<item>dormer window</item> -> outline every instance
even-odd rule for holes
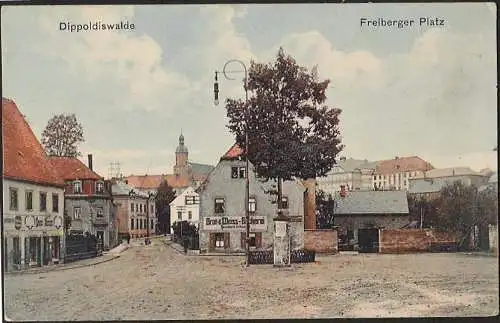
[[[80,181],[74,181],[73,184],[73,193],[76,194],[81,194],[82,192],[82,182]]]
[[[96,192],[99,193],[103,193],[104,191],[104,183],[100,181],[96,183]]]

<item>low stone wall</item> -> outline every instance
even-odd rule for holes
[[[305,249],[314,251],[318,253],[338,253],[338,239],[337,230],[326,229],[320,230],[308,230],[310,229],[304,231],[304,243]]]
[[[441,232],[437,232],[433,230],[407,229],[383,229],[379,231],[379,253],[396,253],[419,252],[437,251],[443,249],[448,249],[455,245],[455,238],[450,234]]]

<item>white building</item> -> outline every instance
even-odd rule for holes
[[[408,190],[410,186],[410,180],[416,178],[422,177],[426,171],[433,169],[431,164],[417,156],[412,156],[410,157],[396,157],[393,159],[380,161],[377,165],[375,172],[372,179],[372,187],[373,187],[379,190]]]
[[[194,224],[198,227],[199,223],[199,206],[200,202],[199,195],[192,187],[188,187],[170,203],[170,225],[172,226],[174,222],[187,221]]]
[[[35,266],[42,266],[57,262],[62,262],[64,258],[64,183],[53,170],[48,158],[29,126],[13,101],[6,99],[2,99],[3,157],[4,166],[2,175],[3,195],[2,213],[3,217],[3,264],[7,271],[22,269]]]
[[[317,178],[318,189],[323,190],[325,193],[334,195],[335,193],[340,191],[342,185],[347,190],[373,190],[374,188],[372,179],[378,162],[371,162],[367,160],[361,160],[350,158],[341,157],[338,162],[326,176]]]

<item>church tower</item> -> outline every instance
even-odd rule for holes
[[[179,175],[181,175],[187,173],[188,169],[188,150],[184,143],[184,137],[181,131],[181,135],[179,137],[179,143],[177,148],[176,149],[176,163],[174,167],[174,174]]]

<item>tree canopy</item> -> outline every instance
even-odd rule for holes
[[[75,114],[60,114],[52,117],[49,121],[42,133],[41,142],[47,154],[51,156],[76,157],[81,155],[78,149],[78,145],[84,142],[83,129],[82,125],[78,121]]]
[[[236,136],[236,141],[241,147],[245,147],[245,133],[248,128],[248,155],[259,177],[266,180],[271,179],[278,180],[278,197],[281,191],[281,180],[289,180],[293,178],[307,179],[325,175],[334,165],[337,154],[343,149],[338,128],[340,109],[329,107],[325,104],[329,80],[320,81],[315,70],[311,72],[306,68],[300,66],[281,47],[274,62],[265,64],[252,61],[249,69],[247,87],[249,93],[248,110],[245,100],[227,99],[226,106],[229,122],[228,129]]]
[[[157,190],[155,202],[156,206],[156,210],[158,218],[160,230],[162,233],[170,232],[170,203],[175,199],[176,195],[174,190],[165,179],[160,185]]]

